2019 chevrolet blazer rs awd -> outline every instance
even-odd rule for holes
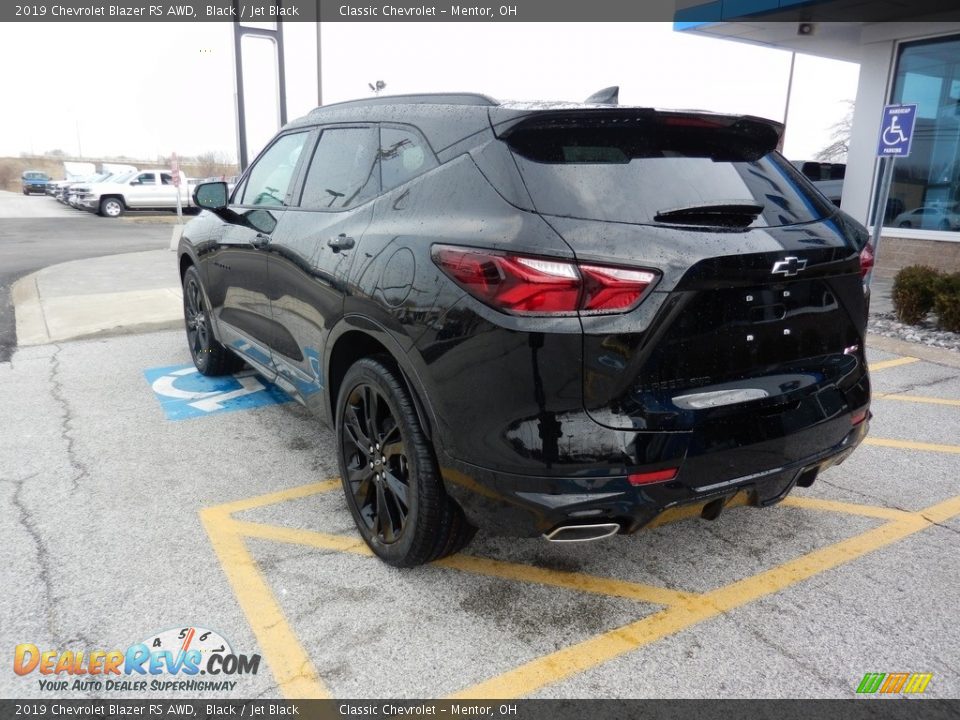
[[[363,539],[385,562],[402,567],[427,562],[463,548],[477,527],[496,533],[571,541],[634,532],[674,505],[697,504],[712,518],[736,495],[759,507],[775,503],[851,453],[867,432],[869,383],[864,354],[866,303],[862,275],[872,261],[865,230],[822,196],[776,149],[783,126],[757,118],[596,104],[501,104],[483,95],[389,96],[322,107],[283,128],[245,172],[230,196],[222,182],[199,185],[194,199],[207,210],[187,224],[179,249],[187,338],[196,368],[207,376],[235,371],[245,362],[325,419],[334,430],[345,499]]]

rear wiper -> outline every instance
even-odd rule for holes
[[[744,227],[750,225],[757,216],[763,211],[764,207],[760,204],[742,201],[720,202],[705,203],[658,211],[654,218],[658,222],[719,227]]]

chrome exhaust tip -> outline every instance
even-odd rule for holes
[[[619,532],[622,527],[617,523],[606,523],[602,524],[564,525],[556,528],[542,536],[550,542],[585,542],[602,539],[613,536]]]

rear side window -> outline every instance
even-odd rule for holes
[[[282,136],[258,159],[248,176],[241,200],[242,205],[283,206],[295,170],[308,135],[307,131]]]
[[[559,124],[522,125],[510,132],[506,139],[517,159],[518,167],[537,210],[547,214],[596,220],[657,225],[676,223],[664,218],[682,218],[684,209],[708,207],[721,208],[715,217],[722,217],[724,208],[757,208],[749,221],[750,227],[791,225],[821,219],[832,212],[797,170],[772,149],[775,141],[773,130],[758,126],[715,126],[696,117],[675,116],[670,120],[606,120],[596,117]],[[709,224],[701,214],[695,222]]]
[[[410,130],[387,127],[382,127],[380,131],[380,151],[382,188],[386,192],[435,167],[437,163],[431,150],[417,133]]]
[[[376,127],[364,128],[336,128],[324,130],[314,151],[304,185],[300,206],[306,209],[341,210],[354,207],[376,196],[379,184],[377,162]]]

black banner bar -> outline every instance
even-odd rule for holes
[[[238,0],[236,9],[232,0],[16,0],[0,3],[0,22],[87,22],[120,21],[153,22],[214,21],[267,22],[280,20],[284,22],[353,22],[362,21],[385,22],[431,21],[448,22],[627,22],[664,21],[695,24],[728,21],[841,22],[864,22],[938,20],[960,20],[960,0],[911,0],[907,2],[866,2],[862,0],[814,0],[798,3],[792,0],[684,0],[472,0],[391,0],[282,0],[279,11],[272,0]]]
[[[216,718],[294,718],[301,720],[383,720],[437,718],[490,718],[498,720],[906,720],[954,720],[960,716],[960,700],[939,700],[931,698],[893,696],[889,698],[834,700],[463,700],[315,700],[295,701],[182,699],[178,700],[0,700],[0,719],[61,720],[66,717],[108,720],[131,718],[163,718],[167,720],[212,720]]]

